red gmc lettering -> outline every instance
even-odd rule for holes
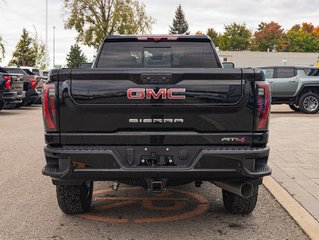
[[[153,99],[158,99],[163,98],[161,99],[166,99],[167,91],[166,89],[160,89],[156,94],[155,91],[152,89],[146,89],[146,99],[152,99],[153,96]]]
[[[132,89],[128,89],[127,94],[128,99],[136,99],[140,100],[145,99],[151,100],[149,99],[163,99],[182,100],[187,98],[184,94],[186,91],[186,89],[182,88],[163,89],[159,89],[157,92],[153,89],[135,88],[134,88],[130,88]]]
[[[145,97],[145,89],[139,88],[130,88],[132,89],[128,89],[127,94],[128,99],[144,99]]]
[[[168,92],[168,99],[172,99],[181,100],[186,99],[186,96],[181,94],[181,93],[185,93],[186,89],[178,88],[180,89],[169,89]],[[173,94],[178,94],[179,92],[179,95],[175,95]]]

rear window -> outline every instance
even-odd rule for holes
[[[319,76],[319,68],[306,68],[308,69],[304,69],[306,75],[309,76]]]
[[[42,74],[43,77],[48,77],[49,72],[47,71],[43,71]]]
[[[31,76],[36,75],[28,69],[23,69],[23,71],[24,71],[29,75]]]
[[[32,71],[33,75],[35,75],[39,76],[40,74],[40,70],[38,69],[33,69]]]
[[[8,73],[15,74],[23,74],[24,76],[28,76],[28,74],[26,72],[19,68],[5,68],[5,69]]]
[[[294,68],[277,68],[277,71],[276,78],[291,78],[295,76],[296,76],[296,72]]]
[[[101,55],[98,61],[97,68],[217,68],[219,67],[210,42],[133,42],[105,42]]]
[[[274,78],[274,69],[272,68],[268,68],[270,69],[261,69],[261,70],[264,74],[266,79]]]

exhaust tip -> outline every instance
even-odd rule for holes
[[[253,195],[254,191],[254,186],[252,183],[248,182],[221,182],[215,181],[217,182],[211,182],[214,184],[218,187],[227,191],[231,192],[244,198],[249,198]]]
[[[254,188],[252,184],[250,183],[243,183],[241,187],[241,194],[244,198],[248,198],[252,196],[254,191]]]

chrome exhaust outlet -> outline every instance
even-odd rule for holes
[[[254,185],[248,182],[221,182],[215,181],[217,182],[211,182],[214,184],[218,187],[227,191],[235,194],[240,196],[244,198],[248,198],[252,196],[254,192]]]

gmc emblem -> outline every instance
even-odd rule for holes
[[[184,94],[187,90],[183,88],[159,89],[157,92],[153,89],[137,88],[131,88],[127,90],[127,95],[128,99],[136,100],[147,99],[149,100],[154,99],[163,99],[182,100],[187,98]]]

